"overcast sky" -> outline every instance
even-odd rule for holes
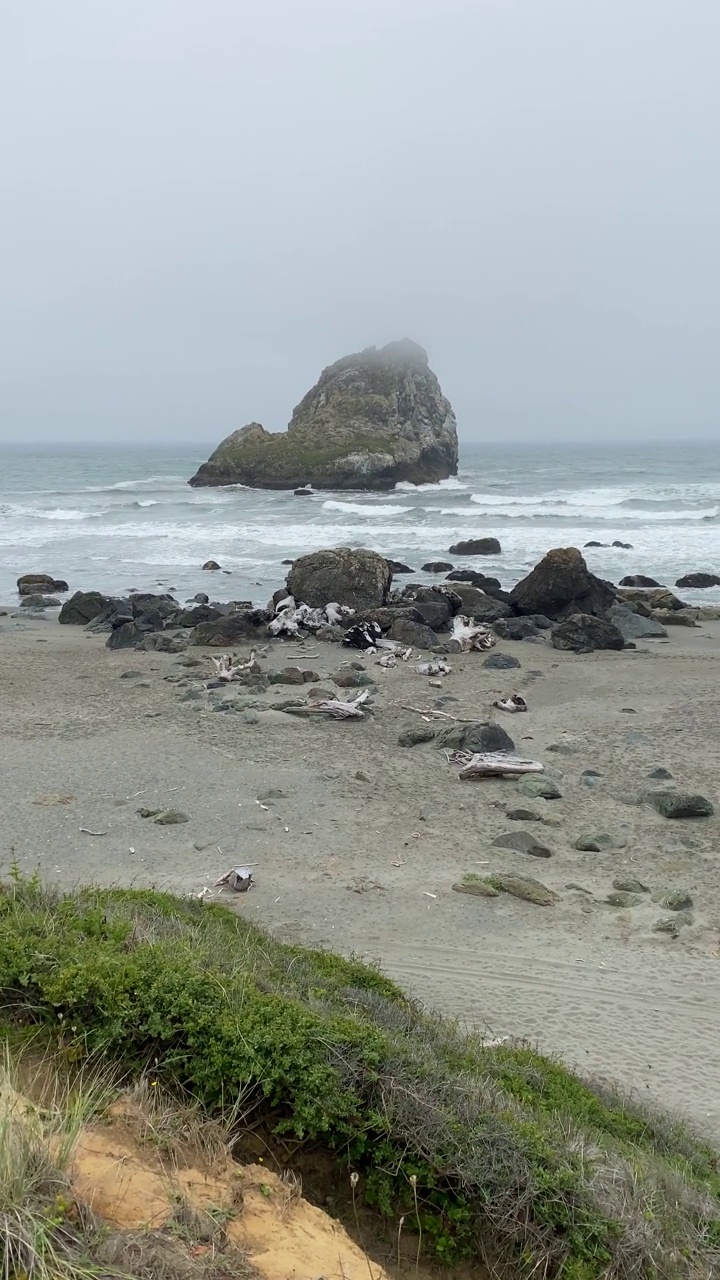
[[[0,0],[0,440],[215,442],[251,418],[279,430],[323,366],[349,351],[408,335],[425,346],[467,440],[720,437],[719,320],[720,160],[719,0],[183,0]]]

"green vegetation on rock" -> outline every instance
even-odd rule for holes
[[[189,1091],[210,1108],[239,1104],[265,1131],[332,1152],[340,1167],[358,1172],[366,1201],[410,1230],[419,1216],[423,1248],[448,1264],[463,1258],[490,1260],[497,1275],[558,1277],[569,1280],[707,1280],[720,1269],[720,1179],[717,1154],[680,1124],[519,1044],[491,1047],[446,1019],[425,1013],[379,972],[358,962],[278,943],[223,907],[151,892],[87,889],[63,897],[17,879],[0,893],[0,961],[4,1030],[25,1028],[57,1038],[71,1059],[100,1054],[131,1078],[149,1066],[167,1089]]]
[[[189,482],[195,486],[240,484],[268,488],[297,488],[309,484],[322,488],[349,489],[388,489],[401,480],[417,483],[442,479],[457,471],[458,444],[455,418],[421,347],[408,340],[346,356],[324,370],[319,380],[295,409],[286,433],[269,433],[256,421],[227,436]]]

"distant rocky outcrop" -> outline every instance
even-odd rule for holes
[[[455,415],[429,365],[426,352],[413,341],[404,340],[344,357],[324,370],[318,381],[295,408],[286,433],[269,433],[256,421],[227,436],[189,483],[196,487],[241,484],[262,488],[294,490],[307,485],[323,489],[358,490],[385,490],[404,480],[413,483],[436,482],[457,473],[458,447]]]

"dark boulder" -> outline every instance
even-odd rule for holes
[[[17,581],[17,592],[22,596],[41,594],[63,593],[68,591],[68,583],[63,580],[56,580],[51,575],[43,574],[26,574],[19,577]]]
[[[462,750],[474,753],[495,752],[515,753],[515,745],[511,737],[499,724],[492,722],[477,722],[469,724],[458,724],[439,729],[433,738],[437,747],[453,750]]]
[[[400,598],[412,606],[416,611],[421,621],[435,630],[439,630],[449,622],[454,612],[452,602],[448,595],[431,587],[413,585],[406,588],[400,594]]]
[[[523,615],[543,614],[555,621],[579,613],[602,617],[616,599],[614,588],[590,572],[580,551],[572,547],[551,550],[526,577],[516,584],[510,593],[511,601],[516,612]]]
[[[205,593],[199,592],[195,594],[190,603],[207,604],[209,603],[209,596]]]
[[[592,540],[583,545],[585,549],[592,548],[600,548],[607,547],[608,544],[605,544],[595,540]]]
[[[600,649],[619,650],[624,648],[625,642],[619,628],[607,620],[587,614],[578,613],[559,623],[553,630],[551,640],[554,648],[579,653],[589,653]]]
[[[475,539],[463,540],[451,546],[448,550],[450,554],[471,556],[480,555],[496,555],[501,553],[501,545],[498,539],[493,537],[485,537]]]
[[[652,578],[641,574],[629,575],[620,580],[620,587],[645,588],[661,588],[662,585]]]
[[[306,487],[302,487],[294,489],[294,496],[299,496],[304,497],[313,495],[313,489]]]
[[[48,597],[41,595],[30,595],[22,597],[20,607],[26,609],[43,609],[61,606],[61,601],[54,597]]]
[[[400,562],[390,559],[387,562],[393,575],[399,575],[412,574],[414,570],[402,562]]]
[[[392,575],[388,561],[373,551],[341,547],[331,550],[321,550],[296,559],[287,577],[288,590],[296,600],[307,604],[312,608],[323,607],[331,601],[358,609],[377,608],[385,603],[390,589]]]
[[[460,597],[462,613],[474,619],[491,624],[501,618],[507,617],[512,612],[509,605],[488,595],[479,589],[466,583],[455,583],[454,592]]]
[[[498,619],[493,625],[494,632],[501,638],[516,641],[540,638],[553,626],[552,621],[544,615],[535,615],[526,617],[507,617]]]
[[[703,572],[695,572],[686,575],[677,580],[675,584],[677,588],[700,589],[705,589],[720,586],[720,576],[716,574]]]
[[[229,611],[214,605],[202,603],[182,611],[179,615],[177,621],[178,625],[182,627],[193,627],[205,622],[215,621],[224,616]]]
[[[195,627],[191,633],[190,642],[195,646],[199,645],[228,648],[243,641],[257,641],[267,637],[267,627],[268,615],[265,610],[256,609],[252,610],[232,612],[214,621],[202,623]]]
[[[496,599],[502,600],[506,603],[510,603],[510,593],[503,591],[500,580],[472,569],[456,569],[446,575],[446,581],[453,582],[462,582],[476,587]]]
[[[209,560],[202,565],[202,570],[207,571],[218,571],[222,568],[215,560]]]
[[[155,631],[144,635],[139,647],[147,651],[174,653],[184,652],[190,642],[186,634],[173,634]]]
[[[668,634],[662,625],[651,618],[642,615],[632,605],[619,601],[611,607],[608,613],[608,618],[620,631],[625,641],[634,641],[647,638],[665,638]]]
[[[421,571],[429,573],[439,573],[454,569],[452,563],[443,561],[432,561],[426,563],[421,566]]]
[[[611,544],[613,548],[626,549],[633,549],[632,544],[627,543],[620,540],[614,540]]]
[[[500,835],[492,841],[493,847],[506,848],[536,857],[548,858],[552,855],[552,851],[538,840],[533,834],[523,831],[517,831]]]
[[[431,650],[436,643],[436,636],[433,630],[425,624],[404,619],[398,619],[393,624],[388,634],[388,638],[400,644],[413,647],[422,650]]]
[[[153,628],[138,620],[130,620],[111,630],[105,645],[112,650],[117,650],[139,646],[148,634],[152,632]]]

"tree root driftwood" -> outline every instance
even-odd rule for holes
[[[257,670],[259,673],[261,669],[255,661],[256,650],[252,650],[247,660],[241,663],[235,655],[224,654],[217,658],[211,656],[210,660],[213,666],[213,673],[215,678],[229,683],[242,673]]]
[[[514,756],[501,752],[474,753],[458,751],[450,755],[450,761],[461,766],[459,776],[459,780],[472,780],[478,778],[498,776],[516,776],[533,773],[542,773],[545,767],[539,762]]]

